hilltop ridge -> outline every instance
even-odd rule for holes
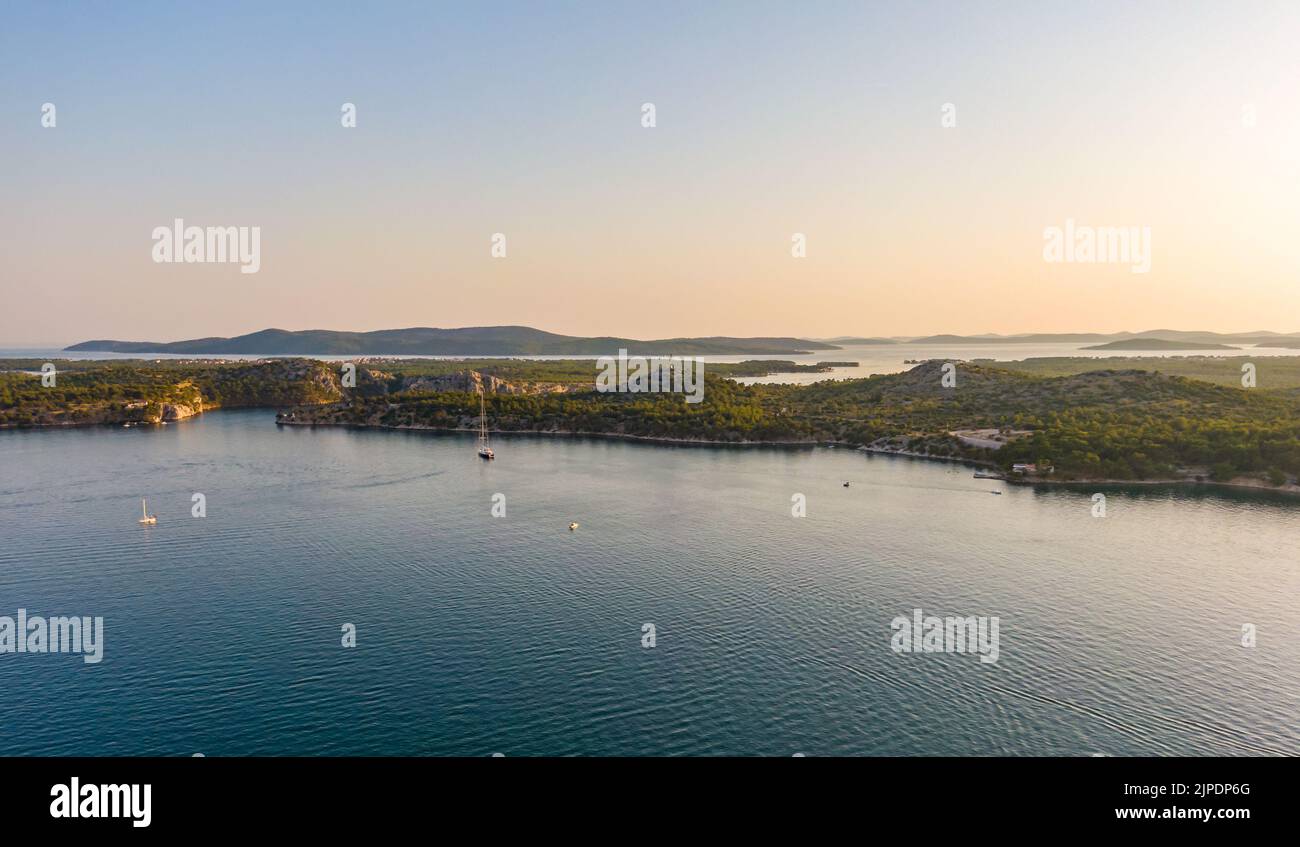
[[[69,351],[203,355],[436,355],[459,356],[486,355],[614,355],[623,348],[633,355],[759,355],[802,354],[820,350],[840,349],[833,344],[790,337],[741,338],[724,336],[646,340],[615,337],[585,337],[561,335],[523,326],[495,326],[489,327],[441,328],[419,327],[361,332],[322,330],[291,331],[273,328],[234,337],[209,337],[172,342],[142,342],[102,339],[83,342],[64,348]]]

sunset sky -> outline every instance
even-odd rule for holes
[[[268,327],[345,329],[520,324],[577,335],[862,335],[1182,329],[1300,331],[1300,3],[987,3],[379,3],[6,4],[0,44],[0,347],[69,343],[90,338],[161,340],[244,333]],[[151,231],[179,217],[194,225],[261,227],[261,272],[242,275],[236,265],[153,263]],[[1134,275],[1127,265],[1045,263],[1043,229],[1073,219],[1078,225],[1151,227],[1151,272]],[[791,234],[806,233],[808,258],[791,257]],[[357,104],[357,128],[340,126],[342,103]],[[495,232],[507,236],[507,258],[490,257]],[[641,126],[641,104],[655,103],[657,127]],[[57,106],[57,127],[41,127],[43,103]],[[944,103],[956,105],[957,126],[940,126]]]

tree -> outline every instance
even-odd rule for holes
[[[1211,469],[1211,478],[1216,481],[1223,482],[1229,481],[1237,475],[1236,468],[1229,462],[1216,462]]]

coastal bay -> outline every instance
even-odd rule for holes
[[[1151,481],[1257,486],[1295,494],[1300,465],[1300,358],[1275,358],[1259,364],[1266,388],[1232,387],[1240,367],[1236,359],[1120,360],[1118,362],[1077,359],[1012,362],[922,362],[901,373],[799,385],[745,385],[706,372],[699,404],[672,393],[612,393],[596,391],[591,360],[372,360],[339,364],[310,359],[66,363],[58,386],[41,386],[29,362],[12,362],[0,375],[0,427],[111,423],[138,425],[179,419],[207,408],[236,407],[274,408],[280,424],[458,431],[478,427],[478,395],[486,397],[484,426],[492,431],[593,435],[650,441],[710,444],[838,444],[872,451],[967,462],[1011,473],[1016,466],[1045,470],[1014,473],[1018,481],[1044,483]]]
[[[495,434],[496,462],[480,461],[469,433],[277,426],[266,409],[222,409],[167,427],[18,429],[1,432],[0,579],[8,605],[37,614],[77,613],[104,617],[103,661],[87,666],[78,655],[0,662],[0,682],[11,698],[0,750],[11,755],[675,755],[1275,755],[1300,753],[1296,699],[1300,635],[1290,604],[1300,585],[1293,553],[1295,506],[1256,494],[1135,486],[1108,489],[1109,517],[1092,518],[1089,493],[972,479],[961,465],[829,449],[679,447],[600,439]],[[1001,616],[1001,650],[996,665],[961,655],[899,655],[890,648],[891,620],[914,610]],[[1242,622],[1257,625],[1264,649],[1240,646]],[[138,527],[139,497],[147,495],[158,525]],[[357,647],[339,646],[343,623],[356,625]],[[193,492],[207,495],[207,517],[191,516]],[[656,624],[657,647],[641,647],[641,627]],[[794,493],[806,496],[806,518],[790,514]],[[497,493],[505,496],[505,515],[492,516]]]

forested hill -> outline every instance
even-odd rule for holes
[[[1058,478],[1146,479],[1176,477],[1190,472],[1220,478],[1243,474],[1300,475],[1300,398],[1291,391],[1247,390],[1140,370],[1104,370],[1058,377],[1039,377],[986,365],[957,363],[955,387],[944,387],[942,362],[926,362],[904,373],[806,385],[744,385],[707,375],[704,402],[692,405],[673,394],[597,394],[585,386],[577,392],[495,394],[488,399],[490,426],[503,431],[586,433],[707,442],[836,442],[901,452],[985,461],[1006,467],[1017,461],[1055,465]],[[299,410],[292,422],[435,429],[473,428],[477,411],[477,398],[461,392],[405,392],[355,397],[341,404]],[[986,428],[1021,433],[996,450],[972,446],[951,433]]]
[[[941,386],[942,363],[929,362],[904,373],[853,381],[817,383],[797,390],[795,401],[809,419],[841,421],[844,440],[864,445],[885,440],[914,451],[985,457],[1005,467],[1016,461],[1054,463],[1061,478],[1140,479],[1178,477],[1180,469],[1197,468],[1214,478],[1246,473],[1300,474],[1300,399],[1291,391],[1247,390],[1141,370],[1102,370],[1057,377],[1038,377],[984,365],[958,364],[955,388]],[[992,452],[955,445],[949,431],[992,427],[1031,433]]]
[[[320,330],[292,331],[270,329],[230,338],[212,337],[173,342],[86,341],[66,348],[71,351],[90,351],[132,353],[166,353],[186,355],[381,355],[403,356],[424,355],[474,356],[517,355],[617,355],[621,348],[633,355],[774,355],[838,349],[836,345],[788,337],[713,337],[642,340],[613,337],[581,337],[561,335],[521,326],[446,328],[415,328],[358,332]]]
[[[35,360],[0,360],[0,427],[140,423],[155,423],[181,419],[220,407],[269,407],[336,402],[344,399],[337,367],[319,361],[302,359],[282,359],[252,362],[152,362],[126,361],[104,362],[56,362],[52,385],[44,385],[39,370],[43,363]]]
[[[1019,461],[1055,466],[1054,479],[1252,478],[1282,486],[1300,473],[1300,394],[1292,387],[1247,389],[1132,368],[1043,376],[986,364],[955,363],[955,385],[943,380],[949,364],[932,360],[903,373],[805,385],[744,385],[706,373],[703,402],[690,404],[679,394],[597,393],[591,360],[422,360],[358,362],[355,387],[343,385],[342,364],[303,359],[281,359],[252,362],[64,362],[55,387],[43,387],[34,361],[0,363],[0,426],[154,422],[180,418],[219,406],[261,406],[283,411],[282,423],[469,430],[477,425],[478,391],[486,394],[489,427],[499,431],[592,434],[721,443],[814,443],[830,441],[877,450],[980,461],[1006,468]]]

